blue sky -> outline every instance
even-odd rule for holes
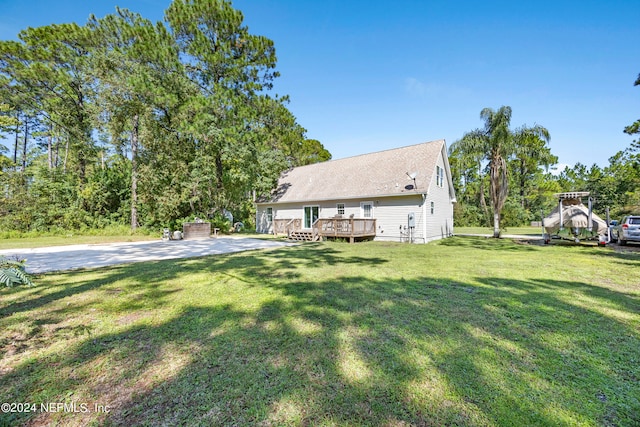
[[[291,95],[290,108],[310,137],[321,141],[335,159],[443,138],[451,145],[467,131],[483,126],[478,114],[485,106],[496,109],[505,104],[513,108],[512,126],[541,124],[551,132],[551,149],[562,164],[608,165],[608,157],[629,146],[634,138],[621,132],[625,126],[640,118],[640,87],[632,86],[640,71],[640,27],[637,23],[640,12],[637,0],[589,1],[423,1],[413,0],[379,1],[317,0],[235,0],[232,5],[243,12],[251,33],[267,36],[275,42],[281,76],[275,84],[275,93]],[[66,22],[84,23],[91,12],[100,17],[115,10],[116,5],[135,11],[152,20],[161,20],[169,0],[0,0],[0,39],[14,39],[21,28]]]

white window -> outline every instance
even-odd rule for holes
[[[443,187],[444,179],[444,169],[439,166],[436,166],[436,185],[440,187]]]
[[[266,209],[266,213],[267,221],[270,225],[271,224],[273,220],[273,208],[271,207],[267,207]]]
[[[360,203],[361,211],[361,218],[373,218],[373,202],[362,202]]]
[[[342,215],[346,214],[345,213],[345,204],[343,203],[338,203],[337,206],[337,214]]]
[[[434,201],[431,201],[430,204],[430,211],[433,216],[435,209],[435,205]]]
[[[313,223],[319,218],[319,206],[305,206],[304,209],[304,228],[308,229],[312,228]]]

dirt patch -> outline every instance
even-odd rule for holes
[[[619,253],[623,253],[640,254],[640,244],[631,243],[623,246],[614,243],[610,243],[603,247],[599,246],[595,241],[583,241],[577,244],[567,240],[552,240],[550,244],[545,244],[543,240],[539,239],[517,238],[510,238],[515,244],[522,245],[545,246],[581,246],[598,248],[602,250],[610,250]]]
[[[613,250],[618,253],[630,253],[639,254],[640,252],[640,244],[628,244],[623,246],[616,244],[611,244],[607,246]]]

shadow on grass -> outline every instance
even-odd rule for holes
[[[464,248],[470,248],[497,251],[531,251],[537,249],[534,247],[539,246],[535,241],[507,239],[503,238],[497,239],[490,237],[464,236],[456,236],[439,241],[439,244],[444,246]]]
[[[623,249],[617,248],[609,248],[609,250],[603,250],[597,251],[597,255],[606,258],[613,258],[619,261],[620,263],[636,267],[640,267],[640,250],[636,251],[632,251]]]
[[[110,285],[121,280],[130,280],[137,276],[145,279],[138,282],[142,290],[138,298],[130,301],[130,308],[135,308],[136,304],[146,298],[153,298],[159,301],[174,291],[161,291],[153,284],[176,277],[180,270],[166,263],[153,261],[139,264],[120,265],[98,270],[103,272],[100,278],[86,282],[72,283],[65,283],[61,285],[51,284],[45,279],[39,279],[47,276],[41,276],[35,281],[41,285],[34,288],[15,288],[13,292],[23,294],[21,301],[8,303],[0,301],[0,318],[45,306],[54,302],[90,291],[97,290],[106,285]],[[76,271],[56,273],[73,281],[74,277],[82,275],[83,271]],[[117,293],[117,289],[109,292]]]
[[[600,257],[617,259],[620,263],[627,265],[640,267],[640,251],[636,251],[635,248],[629,249],[628,248],[622,249],[616,246],[610,246],[606,248],[600,247],[595,242],[577,243],[562,240],[558,241],[554,241],[549,245],[545,245],[541,240],[511,239],[506,238],[496,239],[489,237],[465,236],[456,236],[440,241],[439,245],[450,247],[456,247],[462,249],[469,248],[493,251],[528,252],[526,251],[545,250],[551,248],[564,248],[568,251],[576,250]],[[617,272],[612,272],[613,276]]]
[[[0,371],[0,387],[9,401],[65,401],[80,395],[111,408],[106,414],[8,414],[7,423],[33,422],[98,420],[103,425],[416,425],[554,425],[563,424],[636,425],[640,423],[639,380],[640,337],[637,323],[629,322],[629,315],[640,311],[637,298],[580,282],[545,280],[512,280],[496,277],[457,282],[424,275],[408,279],[386,280],[357,275],[310,279],[314,271],[354,264],[369,268],[393,261],[383,257],[352,256],[322,244],[265,252],[154,263],[141,272],[137,266],[116,268],[111,278],[106,270],[98,285],[81,284],[68,291],[72,294],[118,289],[123,273],[135,276],[124,292],[144,288],[137,298],[152,299],[165,308],[174,289],[169,283],[194,274],[229,277],[236,292],[257,303],[255,307],[206,299],[182,306],[173,315],[158,322],[137,323],[120,332],[88,337],[63,350],[23,362],[14,369]],[[22,310],[40,308],[62,295],[49,300],[35,296],[33,307],[22,301]],[[125,313],[149,306],[123,303],[113,307]],[[506,250],[521,250],[506,243]],[[82,273],[69,273],[69,279]]]

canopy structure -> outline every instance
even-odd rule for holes
[[[588,236],[605,235],[608,233],[608,227],[605,221],[592,212],[587,207],[583,205],[579,197],[585,195],[582,193],[564,193],[559,195],[559,204],[543,221],[543,226],[547,234],[552,235],[558,234],[562,229],[566,229],[571,235],[584,237]],[[576,198],[569,197],[570,194]]]

